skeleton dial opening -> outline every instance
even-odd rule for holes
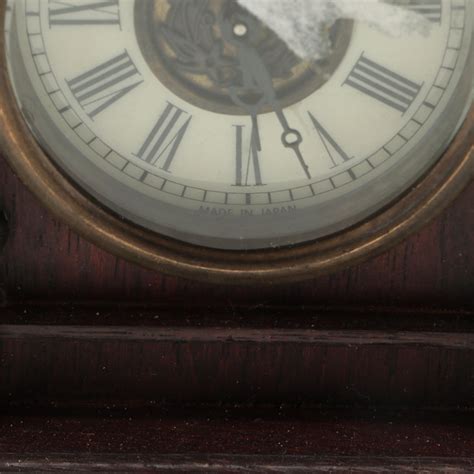
[[[394,37],[371,25],[344,20],[328,28],[329,54],[321,61],[301,60],[267,27],[231,0],[167,0],[147,1],[121,0],[17,0],[14,4],[14,40],[20,55],[11,54],[12,79],[24,112],[38,138],[60,167],[88,192],[117,213],[137,223],[170,236],[205,245],[228,248],[256,248],[297,243],[341,230],[381,208],[414,183],[436,160],[460,123],[468,95],[459,93],[462,84],[473,81],[470,71],[473,5],[469,0],[390,1],[423,17],[427,24],[425,33],[415,31]]]

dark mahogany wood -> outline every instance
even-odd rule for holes
[[[197,304],[230,307],[244,305],[351,305],[418,306],[440,308],[473,308],[474,264],[474,185],[470,186],[438,219],[419,233],[390,251],[363,264],[336,274],[299,284],[260,288],[207,285],[166,276],[146,270],[110,255],[73,234],[68,227],[52,218],[14,176],[8,166],[2,161],[0,167],[0,201],[9,217],[10,236],[0,262],[0,274],[7,302],[29,302],[49,300],[64,301],[128,301],[161,304]]]
[[[0,223],[0,243],[7,241],[0,256],[0,412],[0,472],[51,472],[58,471],[111,472],[325,472],[337,470],[355,472],[473,472],[474,441],[472,412],[474,398],[474,183],[428,227],[383,255],[339,273],[298,284],[260,287],[206,285],[151,272],[119,259],[81,239],[43,209],[4,163],[0,160],[0,205],[5,211],[7,229]]]
[[[238,408],[203,409],[188,407],[173,411],[159,410],[140,412],[118,413],[111,410],[107,413],[66,413],[54,417],[11,414],[0,419],[0,472],[74,471],[99,472],[299,472],[473,472],[474,433],[472,415],[431,412],[413,413],[343,412],[328,412],[309,407],[294,409],[282,407],[277,411],[244,407]]]
[[[0,372],[0,400],[10,405],[46,407],[53,406],[145,406],[158,403],[321,403],[326,405],[442,407],[446,409],[472,408],[474,400],[474,318],[472,313],[406,313],[397,320],[398,313],[382,312],[343,315],[314,310],[300,314],[286,310],[262,312],[240,311],[240,317],[246,316],[246,321],[240,324],[235,320],[236,314],[182,314],[175,309],[137,310],[132,321],[126,321],[126,315],[105,309],[96,309],[92,316],[91,309],[53,311],[46,306],[41,312],[25,306],[22,313],[15,316],[14,310],[4,310],[5,324],[0,326],[0,357],[3,368]]]

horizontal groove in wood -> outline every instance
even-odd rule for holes
[[[474,334],[449,333],[411,332],[399,332],[358,330],[336,330],[330,331],[303,329],[299,330],[281,329],[217,328],[170,328],[109,326],[105,327],[38,325],[0,325],[0,339],[45,339],[103,341],[167,342],[196,343],[224,343],[228,344],[249,343],[269,344],[274,343],[283,343],[329,345],[401,345],[433,346],[447,348],[474,349]]]
[[[371,405],[472,407],[474,398],[474,334],[365,331],[339,331],[215,328],[168,328],[5,325],[0,327],[0,401],[7,403],[30,403],[111,404],[125,405],[132,401],[136,404],[167,400],[182,402],[240,402],[255,401],[271,403],[305,401],[332,404],[350,404]]]
[[[127,456],[120,455],[84,456],[73,455],[61,456],[55,453],[50,453],[43,456],[27,456],[20,454],[0,455],[0,472],[152,472],[207,473],[216,472],[235,473],[240,472],[267,473],[299,473],[332,472],[368,473],[393,472],[419,472],[442,473],[450,472],[463,473],[472,473],[474,466],[474,458],[448,459],[444,458],[376,457],[357,457],[281,456],[210,455],[206,456],[188,455],[148,456],[135,455]]]
[[[358,330],[447,333],[474,333],[474,312],[463,310],[412,308],[348,306],[280,306],[276,305],[242,306],[188,306],[181,304],[173,306],[164,306],[142,305],[130,303],[113,305],[109,303],[83,304],[38,304],[9,305],[0,308],[0,325],[77,326],[101,327],[106,326],[171,328],[224,328],[305,330]]]

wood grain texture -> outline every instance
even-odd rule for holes
[[[276,404],[314,403],[336,406],[379,406],[442,407],[446,409],[472,408],[474,401],[474,335],[473,331],[456,332],[364,330],[297,328],[245,327],[197,325],[114,326],[78,325],[75,317],[73,324],[63,325],[18,324],[0,326],[0,402],[8,406],[64,407],[91,406],[137,407],[165,403],[225,403]]]
[[[473,309],[474,303],[474,184],[464,191],[456,201],[425,229],[390,251],[363,264],[329,276],[298,284],[261,288],[238,287],[200,284],[148,271],[110,255],[85,241],[70,231],[67,226],[53,219],[15,177],[3,159],[0,165],[0,202],[4,207],[9,218],[10,236],[0,261],[0,276],[6,299],[9,303],[51,300],[73,302],[83,301],[104,302],[129,301],[154,304],[208,305],[229,307],[243,305],[386,305]]]
[[[467,458],[448,459],[436,457],[417,459],[406,457],[391,458],[371,457],[349,457],[337,456],[331,457],[309,456],[266,456],[210,455],[205,456],[191,455],[165,455],[145,456],[138,454],[126,456],[122,455],[59,455],[55,453],[46,453],[41,456],[14,454],[0,456],[0,472],[68,472],[79,472],[148,473],[157,472],[200,473],[240,473],[244,472],[257,474],[262,473],[331,473],[344,472],[353,474],[382,473],[420,473],[445,474],[449,472],[460,474],[471,474],[474,467],[474,460]]]
[[[145,458],[155,455],[163,456],[192,454],[203,460],[203,455],[236,456],[319,456],[321,461],[325,457],[340,456],[362,458],[416,458],[427,459],[431,457],[442,458],[448,463],[450,459],[468,458],[472,461],[474,449],[474,427],[472,415],[441,412],[388,412],[347,410],[329,411],[306,407],[297,408],[281,407],[276,411],[272,409],[223,406],[219,408],[182,407],[172,410],[157,408],[153,410],[118,412],[112,408],[101,413],[65,411],[54,416],[39,416],[26,413],[13,413],[0,417],[0,460],[5,459],[5,453],[18,453],[24,458],[38,458],[46,453],[66,456],[73,451],[79,461],[86,455],[93,457],[113,454],[131,456],[139,454]]]
[[[0,202],[7,214],[10,234],[0,260],[0,472],[100,471],[177,472],[241,472],[348,472],[472,472],[474,381],[474,183],[430,225],[394,249],[363,264],[339,273],[299,284],[260,288],[200,284],[151,272],[121,260],[84,241],[48,214],[1,160],[0,165]],[[417,412],[385,412],[381,407],[415,407]],[[335,412],[318,411],[314,403],[337,407]],[[201,403],[216,404],[213,408],[203,409]],[[373,407],[362,414],[356,407]]]

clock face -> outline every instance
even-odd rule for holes
[[[309,241],[342,231],[376,213],[406,192],[434,165],[457,131],[471,101],[474,56],[472,51],[474,2],[470,0],[394,0],[389,2],[419,20],[420,28],[395,34],[374,23],[346,19],[328,23],[326,30],[328,48],[320,59],[301,58],[262,20],[233,0],[109,0],[15,0],[8,42],[10,71],[17,99],[34,135],[55,163],[73,182],[110,211],[140,226],[194,244],[223,249],[251,249],[283,246]]]

